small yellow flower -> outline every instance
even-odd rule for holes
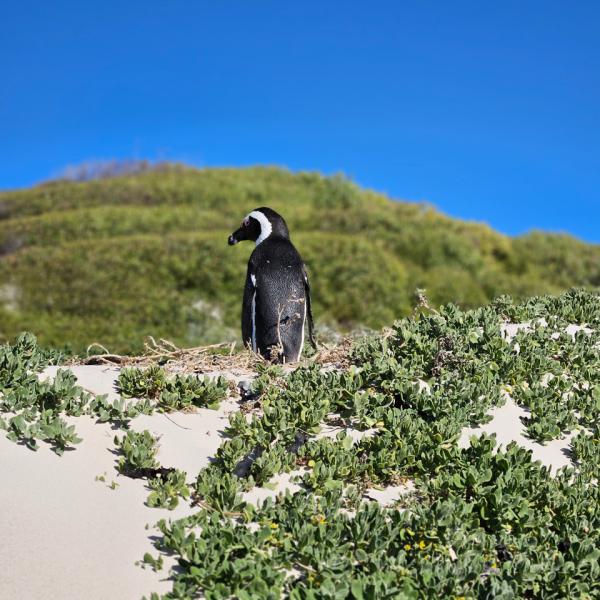
[[[307,465],[310,467],[314,467],[316,463],[315,462],[315,461],[311,459],[311,461],[310,459],[307,463]]]
[[[409,544],[405,544],[404,548],[406,551],[410,551],[411,549],[411,545]]]
[[[422,539],[419,543],[419,547],[422,551],[426,546],[426,544]]]
[[[383,428],[385,424],[383,421],[379,421],[374,425],[378,428]]]
[[[270,526],[271,529],[278,529],[278,524],[275,523],[271,523]]]

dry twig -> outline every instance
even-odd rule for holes
[[[167,369],[178,372],[201,372],[230,370],[240,372],[254,372],[257,361],[262,359],[254,353],[244,350],[234,354],[235,342],[229,342],[190,348],[179,348],[173,342],[161,338],[157,341],[149,335],[144,344],[145,353],[138,356],[129,356],[112,353],[102,345],[97,343],[91,344],[88,348],[86,357],[74,360],[72,364],[99,364],[119,366],[136,366],[140,367],[149,366],[158,362]],[[100,353],[92,353],[91,351],[98,348],[104,351]],[[215,352],[221,349],[226,353]]]

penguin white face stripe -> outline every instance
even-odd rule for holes
[[[272,226],[270,222],[267,218],[262,212],[258,211],[253,211],[248,214],[246,218],[252,217],[258,221],[261,227],[261,231],[260,235],[256,241],[256,247],[272,233]]]

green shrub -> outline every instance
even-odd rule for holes
[[[145,369],[135,368],[126,368],[120,371],[116,386],[117,390],[122,398],[146,398],[154,401],[157,409],[166,412],[181,410],[187,410],[193,407],[202,407],[217,408],[221,400],[225,398],[228,392],[229,384],[225,378],[220,376],[214,379],[192,375],[176,375],[169,378],[163,368],[151,366]]]
[[[123,474],[134,477],[142,477],[157,470],[160,466],[156,458],[158,451],[158,439],[147,430],[140,432],[128,431],[121,437],[115,435],[114,442],[121,454],[118,463],[118,470]]]

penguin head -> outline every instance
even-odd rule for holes
[[[238,229],[229,236],[228,241],[229,245],[234,245],[240,241],[249,240],[254,241],[257,245],[266,239],[271,236],[278,236],[289,240],[289,232],[287,226],[283,217],[273,210],[267,207],[262,207],[253,210],[244,218],[239,229]]]

